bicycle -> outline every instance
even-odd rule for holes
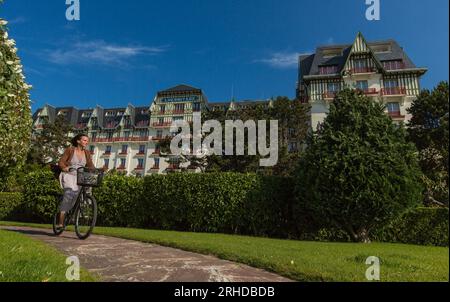
[[[87,188],[97,187],[101,184],[104,174],[103,170],[99,169],[90,169],[82,167],[76,170],[72,168],[68,170],[70,172],[77,171],[77,183],[81,188],[76,200],[74,207],[70,211],[65,214],[65,216],[62,228],[58,228],[60,212],[58,210],[54,216],[53,223],[53,231],[56,236],[60,236],[66,229],[69,224],[74,224],[77,237],[81,240],[85,240],[91,235],[96,223],[97,217],[97,203],[94,197],[89,193]]]

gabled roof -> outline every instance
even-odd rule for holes
[[[354,44],[346,44],[322,46],[317,48],[315,54],[309,55],[303,55],[299,57],[299,76],[300,82],[305,76],[309,77],[314,76],[321,76],[318,69],[322,66],[329,66],[333,65],[337,66],[338,73],[341,73],[351,53]],[[355,41],[356,43],[360,38],[369,48],[369,52],[372,53],[377,65],[381,65],[382,61],[398,60],[402,60],[405,66],[405,69],[415,69],[426,70],[422,68],[417,68],[400,45],[395,40],[391,39],[371,42],[367,42],[359,32]],[[389,46],[390,51],[386,52],[377,52],[373,51],[373,48],[381,45],[385,45]],[[326,53],[331,50],[339,51],[338,55],[327,57]],[[334,75],[323,75],[323,77],[332,76]]]
[[[196,92],[200,91],[201,93],[201,89],[195,88],[195,87],[183,84],[181,84],[165,90],[159,92],[159,93],[163,93],[180,92],[190,92],[194,91]]]

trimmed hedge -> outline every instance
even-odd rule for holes
[[[428,208],[420,207],[406,213],[399,219],[382,229],[374,233],[374,237],[377,241],[416,244],[421,245],[448,246],[449,228],[449,208]]]
[[[63,193],[59,183],[55,178],[53,173],[50,169],[46,168],[45,169],[34,171],[25,176],[23,195],[23,207],[19,219],[39,223],[48,223],[52,221],[54,214],[59,202],[59,197]]]
[[[0,220],[4,220],[17,219],[17,215],[16,214],[18,210],[22,204],[22,194],[20,193],[6,193],[0,192]]]
[[[260,176],[255,174],[223,173],[210,173],[206,174],[186,174],[152,175],[144,178],[144,189],[142,197],[138,199],[137,212],[137,226],[186,231],[232,233],[274,236],[285,236],[290,233],[289,229],[293,224],[289,216],[289,209],[292,205],[292,197],[289,193],[290,181],[282,178]]]
[[[253,174],[227,173],[187,174],[154,175],[141,178],[112,175],[106,177],[101,187],[93,189],[99,208],[98,225],[201,232],[213,232],[320,241],[350,241],[348,235],[341,230],[324,228],[316,223],[307,213],[295,209],[294,196],[292,192],[293,181],[289,178],[264,176]],[[0,193],[0,220],[12,220],[43,223],[50,223],[58,202],[57,196],[62,192],[50,169],[30,173],[26,177],[23,195],[15,193]],[[392,242],[427,245],[448,246],[448,230],[449,210],[445,208],[418,208],[405,214],[399,219],[380,230],[373,231],[370,238],[375,241]]]

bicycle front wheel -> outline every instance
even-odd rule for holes
[[[81,201],[76,213],[76,217],[75,230],[77,235],[79,239],[84,240],[88,238],[91,234],[95,226],[97,217],[97,204],[95,200],[92,196],[88,196]]]

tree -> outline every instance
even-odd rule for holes
[[[25,82],[21,62],[17,54],[17,49],[15,46],[15,41],[9,38],[6,27],[7,23],[5,20],[0,18],[0,139],[0,178],[1,182],[15,169],[23,165],[29,148],[32,122],[29,95],[30,86]]]
[[[346,89],[339,94],[331,105],[330,112],[319,131],[309,138],[309,144],[299,163],[296,179],[296,192],[298,199],[298,208],[311,214],[317,222],[329,227],[337,227],[347,232],[355,242],[370,242],[370,231],[396,218],[409,208],[417,205],[421,198],[422,189],[420,179],[421,174],[414,145],[406,141],[406,131],[403,125],[397,126],[384,112],[385,106],[354,90]]]
[[[273,167],[268,167],[261,169],[259,165],[260,156],[249,156],[247,152],[248,144],[245,145],[245,156],[239,156],[235,155],[231,156],[218,155],[208,156],[206,171],[239,172],[259,172],[270,175],[292,175],[295,167],[292,163],[298,160],[300,153],[300,144],[304,142],[306,138],[308,130],[308,113],[309,107],[297,101],[293,101],[286,97],[277,97],[273,102],[273,107],[268,107],[261,105],[250,106],[244,109],[231,110],[227,111],[212,111],[205,113],[204,120],[218,120],[222,125],[223,131],[225,131],[225,120],[240,120],[244,121],[252,120],[256,122],[259,120],[278,120],[279,132],[279,157],[278,164]],[[289,150],[289,144],[296,141],[298,144],[298,150]],[[269,131],[267,131],[267,141],[269,141]],[[225,139],[225,133],[221,136]],[[225,140],[222,145],[225,146]]]
[[[426,202],[430,200],[437,204],[436,199],[441,203],[445,203],[448,207],[449,167],[449,86],[448,82],[442,82],[432,91],[426,90],[422,91],[418,98],[414,101],[411,107],[408,111],[413,116],[408,125],[409,139],[414,142],[419,152],[420,165],[425,177],[424,180],[426,184],[427,198]]]
[[[59,159],[63,150],[70,145],[70,137],[69,135],[72,130],[72,127],[63,116],[60,115],[56,118],[54,123],[45,123],[41,132],[37,133],[33,136],[30,151],[27,159],[28,163],[44,165],[49,164],[55,164]]]

